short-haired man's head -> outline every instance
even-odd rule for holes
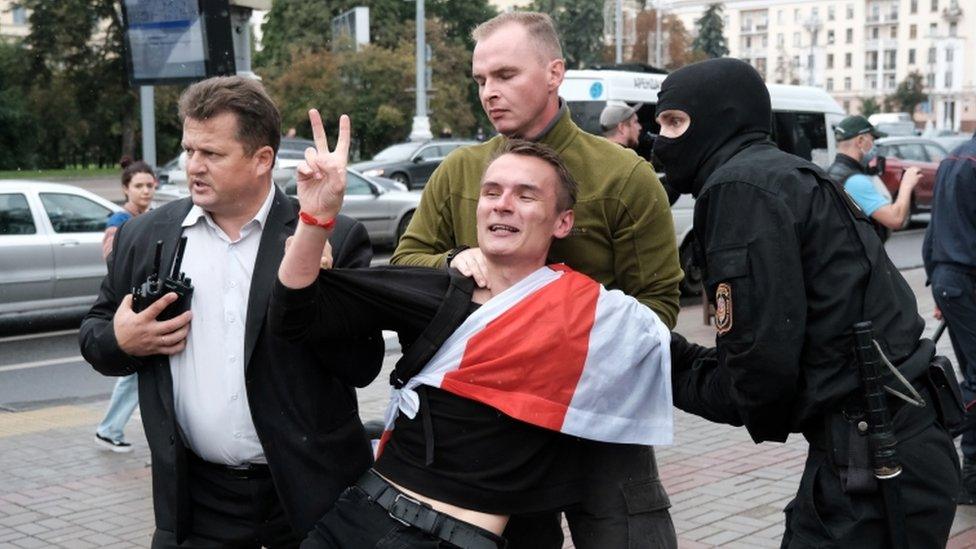
[[[548,14],[536,12],[518,11],[513,11],[501,14],[478,25],[471,33],[473,39],[476,43],[490,36],[503,27],[513,24],[523,27],[528,35],[535,43],[544,63],[556,59],[563,59],[562,50],[559,38],[552,20]]]
[[[281,116],[278,109],[261,84],[256,80],[239,76],[223,76],[210,78],[193,84],[184,91],[179,100],[179,115],[181,122],[188,118],[202,121],[229,112],[235,115],[237,123],[236,137],[243,147],[246,154],[250,156],[263,146],[270,146],[277,153],[280,143]]]
[[[489,158],[488,166],[499,158],[506,155],[512,155],[530,157],[539,159],[550,165],[555,172],[558,185],[556,190],[557,198],[557,212],[565,211],[573,208],[576,202],[578,191],[578,184],[571,174],[563,161],[553,149],[542,143],[518,139],[509,139]]]

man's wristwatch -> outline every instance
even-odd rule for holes
[[[462,252],[470,248],[470,247],[465,245],[461,245],[449,251],[446,256],[446,263],[445,267],[450,269],[451,263],[456,256]]]

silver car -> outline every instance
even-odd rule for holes
[[[85,190],[68,185],[30,181],[0,180],[0,319],[30,313],[40,313],[91,306],[97,296],[100,284],[106,273],[106,265],[102,255],[102,239],[108,217],[120,207]]]
[[[398,182],[384,178],[369,178],[350,168],[347,168],[347,186],[341,213],[356,219],[362,223],[366,229],[373,245],[390,245],[395,246],[405,231],[420,201],[421,191],[407,191],[403,185]],[[286,194],[293,196],[297,194],[297,180],[294,174],[284,187]]]

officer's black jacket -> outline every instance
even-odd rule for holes
[[[706,287],[713,304],[720,285],[725,296],[716,353],[675,340],[673,376],[675,405],[714,421],[746,426],[755,441],[784,441],[790,433],[813,428],[825,413],[835,409],[859,386],[850,328],[858,321],[872,320],[877,338],[886,356],[897,365],[914,354],[932,353],[930,345],[917,352],[924,323],[918,315],[914,294],[888,257],[869,221],[819,167],[775,148],[762,133],[735,137],[706,162],[704,182],[697,197],[694,218],[695,234],[701,246]]]

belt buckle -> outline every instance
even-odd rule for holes
[[[424,506],[420,501],[401,492],[396,495],[388,510],[388,515],[393,519],[407,527],[416,527],[416,525],[394,514],[394,510],[397,506],[398,502],[402,499],[409,503],[411,503],[419,509],[423,508]]]

